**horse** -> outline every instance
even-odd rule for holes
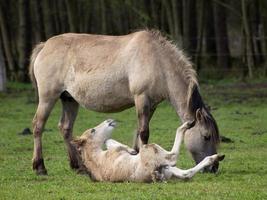
[[[179,179],[186,180],[190,179],[198,172],[204,168],[224,159],[224,155],[215,154],[215,155],[205,157],[201,162],[191,169],[184,170],[180,169],[175,166],[179,155],[180,147],[184,137],[185,132],[194,126],[195,122],[185,122],[177,129],[174,143],[171,151],[167,151],[155,143],[140,145],[140,152],[136,155],[130,154],[133,150],[129,147],[115,140],[111,139],[111,135],[116,125],[116,121],[109,119],[95,127],[87,130],[79,137],[72,141],[78,152],[86,169],[90,172],[89,175],[93,181],[120,182],[130,181],[133,182],[146,182],[167,181],[170,179]],[[103,148],[105,144],[106,148],[104,150]]]
[[[75,149],[71,143],[73,126],[80,105],[88,109],[100,112],[117,112],[135,106],[138,120],[138,126],[134,148],[138,151],[139,143],[147,144],[149,137],[149,122],[158,104],[164,100],[168,101],[176,111],[182,122],[196,120],[196,125],[185,134],[185,144],[197,164],[207,156],[216,154],[219,141],[219,131],[215,120],[204,103],[200,94],[196,73],[190,60],[184,53],[158,31],[150,30],[144,30],[125,35],[119,36],[67,33],[52,37],[45,42],[36,45],[32,52],[29,70],[29,74],[38,96],[38,106],[33,121],[33,131],[34,145],[32,165],[38,175],[47,174],[42,153],[42,132],[50,113],[59,98],[62,103],[62,114],[58,126],[66,144],[71,168],[80,169],[80,160]],[[218,169],[219,162],[215,163],[204,170],[215,173]]]

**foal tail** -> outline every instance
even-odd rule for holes
[[[43,48],[45,44],[46,43],[42,42],[35,46],[35,47],[32,52],[30,62],[29,71],[29,75],[36,92],[36,97],[38,103],[38,89],[36,79],[34,73],[34,64],[37,57],[39,53]]]

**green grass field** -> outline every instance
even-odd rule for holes
[[[63,140],[57,128],[58,120],[62,108],[59,101],[52,113],[46,126],[46,130],[43,135],[43,147],[45,164],[48,171],[48,176],[36,176],[31,169],[31,163],[33,143],[32,136],[19,134],[25,127],[31,127],[31,121],[35,111],[34,94],[30,85],[9,83],[9,90],[7,94],[0,94],[0,199],[136,199],[235,199],[252,199],[267,199],[267,80],[251,84],[235,83],[230,81],[201,83],[201,92],[206,102],[213,108],[212,112],[219,125],[220,133],[234,141],[233,143],[222,143],[219,151],[227,156],[220,166],[219,174],[197,174],[191,181],[172,181],[165,183],[144,184],[140,183],[99,183],[91,182],[87,176],[77,174],[69,168],[67,157]],[[131,145],[136,126],[135,109],[130,109],[120,113],[112,114],[95,113],[81,108],[76,122],[74,131],[75,135],[79,135],[88,128],[94,126],[108,118],[113,118],[119,120],[119,127],[113,132],[113,137],[121,142]],[[165,148],[169,149],[173,143],[176,129],[180,123],[174,111],[168,103],[164,102],[158,108],[151,122],[151,129],[150,142],[156,142]],[[183,148],[177,166],[184,168],[192,167],[194,163],[188,153]]]

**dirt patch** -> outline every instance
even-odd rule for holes
[[[221,135],[220,138],[221,142],[226,143],[233,143],[235,142],[231,139],[225,136]]]
[[[18,135],[25,135],[23,136],[28,135],[32,135],[32,130],[31,132],[30,128],[26,127],[28,128],[23,129],[23,131],[18,133]]]

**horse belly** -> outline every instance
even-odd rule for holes
[[[95,76],[91,76],[84,78],[78,79],[68,91],[78,103],[88,109],[93,110],[99,112],[118,112],[133,106],[134,102],[132,95],[130,93],[127,79],[122,77],[123,78],[116,79],[112,78],[112,75],[103,77],[104,76],[98,77],[96,74]]]

